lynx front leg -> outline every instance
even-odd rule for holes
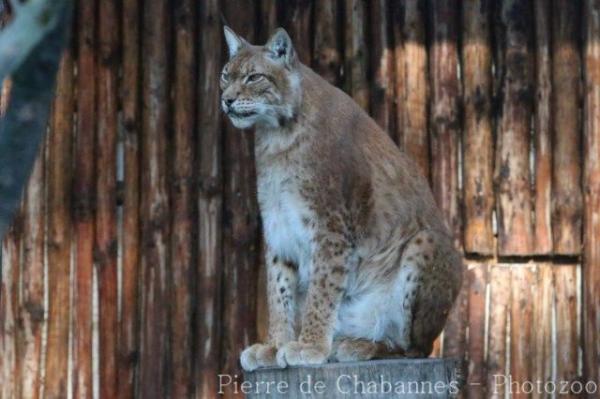
[[[267,289],[269,313],[269,342],[265,344],[258,343],[249,347],[242,352],[240,359],[241,364],[244,369],[250,371],[260,367],[275,366],[277,349],[296,338],[294,324],[295,316],[294,312],[295,308],[297,277],[296,267],[291,263],[280,258],[267,251]]]
[[[303,311],[301,332],[297,341],[291,341],[278,350],[277,362],[281,368],[290,365],[319,364],[326,362],[331,351],[333,332],[338,310],[346,285],[348,271],[347,266],[350,250],[350,245],[341,237],[331,235],[318,240],[318,246],[313,256],[310,282]]]

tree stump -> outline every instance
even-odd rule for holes
[[[429,359],[394,359],[363,362],[331,363],[323,365],[302,367],[290,367],[285,369],[269,368],[245,373],[243,381],[220,375],[221,391],[236,390],[240,393],[244,393],[248,399],[275,398],[290,399],[311,397],[332,399],[353,397],[370,399],[394,397],[411,398],[455,398],[466,380],[462,361],[458,359],[427,358]]]

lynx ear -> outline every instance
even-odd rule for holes
[[[248,44],[245,40],[236,34],[232,29],[227,26],[224,26],[224,34],[228,47],[230,59],[234,56],[244,47]]]
[[[286,64],[291,65],[295,62],[296,58],[295,51],[292,44],[292,40],[287,33],[283,28],[278,28],[275,32],[271,37],[265,46],[271,53],[274,59],[283,60]]]

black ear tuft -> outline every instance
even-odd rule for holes
[[[283,60],[286,63],[290,65],[295,62],[295,53],[291,39],[287,33],[283,28],[278,28],[269,40],[265,46],[272,54],[274,58]]]

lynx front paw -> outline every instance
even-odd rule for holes
[[[243,369],[247,371],[252,371],[261,367],[271,367],[277,365],[276,358],[277,350],[274,345],[264,344],[254,344],[243,351],[240,356],[240,362]]]
[[[293,341],[286,344],[277,351],[277,364],[283,368],[289,365],[300,365],[321,364],[326,362],[330,351],[322,345],[318,345],[303,343],[297,341]]]

